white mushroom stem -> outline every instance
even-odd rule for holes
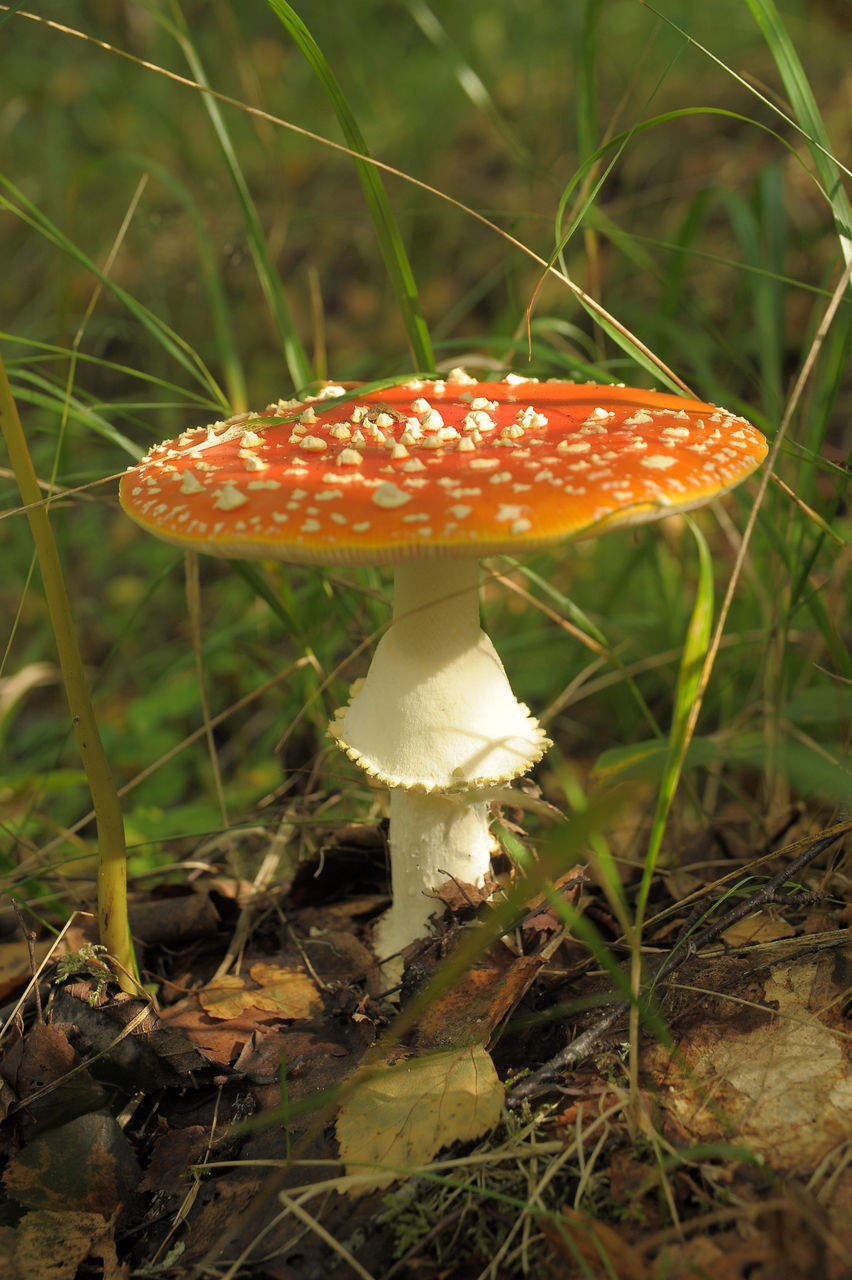
[[[391,789],[390,840],[393,904],[377,930],[377,951],[387,957],[427,933],[430,916],[438,910],[433,891],[449,878],[480,886],[487,880],[494,843],[489,831],[487,791],[526,772],[541,756],[549,743],[535,720],[515,698],[496,650],[479,626],[477,562],[471,560],[414,561],[396,569],[393,623],[378,645],[367,678],[353,686],[350,704],[337,713],[330,730],[340,746],[372,777]]]
[[[452,796],[419,793],[398,789],[391,791],[389,836],[393,902],[374,930],[374,948],[381,959],[398,954],[414,940],[429,936],[431,916],[442,914],[443,906],[434,896],[435,890],[450,879],[481,887],[489,876],[491,856],[497,845],[489,830],[489,804],[470,792]]]

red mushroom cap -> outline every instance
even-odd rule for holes
[[[158,445],[122,478],[120,496],[126,513],[158,536],[183,547],[236,558],[277,558],[296,562],[377,564],[429,556],[474,557],[508,551],[520,552],[693,508],[739,483],[761,463],[768,447],[763,436],[744,419],[700,401],[618,386],[529,380],[510,375],[501,382],[479,382],[456,370],[443,381],[411,380],[376,392],[327,386],[317,395],[271,406],[261,415],[251,414],[183,433],[177,440]]]

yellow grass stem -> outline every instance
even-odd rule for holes
[[[118,963],[117,980],[126,991],[138,991],[134,978],[137,973],[127,914],[125,840],[123,818],[116,790],[93,711],[57,546],[3,361],[0,356],[0,426],[25,509],[37,555],[73,727],[90,790],[96,821],[98,841],[98,912],[101,943]]]

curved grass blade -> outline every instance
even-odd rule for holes
[[[852,261],[852,208],[842,182],[840,169],[833,157],[827,132],[805,71],[773,0],[746,0],[776,63],[798,123],[804,132],[819,176],[832,210],[844,258],[847,265]]]
[[[14,198],[0,195],[0,209],[6,209],[38,232],[48,241],[79,263],[121,302],[141,325],[148,331],[176,362],[222,404],[227,403],[212,374],[196,352],[173,330],[107,275],[34,204],[7,178],[0,174],[0,186]]]
[[[433,8],[423,0],[403,0],[405,7],[414,21],[439,54],[444,63],[450,66],[459,86],[471,103],[489,122],[502,141],[517,161],[530,171],[534,171],[538,166],[535,156],[517,135],[498,107],[488,89],[472,65],[462,54]]]
[[[294,39],[320,81],[336,114],[349,148],[366,159],[355,161],[376,232],[379,244],[406,329],[415,370],[424,373],[433,372],[435,365],[431,342],[425,320],[422,313],[414,277],[399,229],[377,168],[370,161],[370,154],[365,140],[338,81],[311,33],[286,0],[266,0]]]
[[[204,396],[179,383],[173,383],[158,375],[95,354],[79,351],[75,354],[78,362],[91,364],[99,368],[121,375],[123,380],[135,380],[168,392],[174,398],[163,407],[196,407],[207,412],[217,412],[228,407],[227,401],[213,400],[208,396]],[[66,362],[71,353],[68,346],[39,341],[32,337],[23,337],[0,329],[0,342],[16,346],[26,351],[26,367],[49,364],[54,361]],[[6,363],[9,370],[16,368],[17,361],[11,360]]]
[[[76,395],[66,393],[31,371],[20,370],[18,374],[17,400],[43,408],[54,414],[64,412],[69,420],[95,432],[121,449],[136,461],[141,455],[141,449],[120,431],[106,418]]]
[[[146,157],[137,159],[139,166],[161,182],[182,204],[193,226],[194,242],[200,263],[202,277],[209,301],[212,326],[221,360],[228,400],[226,407],[229,413],[240,413],[249,407],[248,396],[242,362],[222,277],[206,226],[189,188],[165,167]]]
[[[699,686],[703,666],[710,642],[713,618],[714,591],[712,557],[705,538],[697,526],[689,521],[697,545],[699,569],[697,587],[676,684],[668,751],[662,777],[637,903],[635,928],[640,931],[668,815],[681,774],[689,745],[690,714]]]

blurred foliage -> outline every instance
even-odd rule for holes
[[[743,411],[772,436],[842,267],[836,229],[801,135],[773,109],[785,100],[772,52],[740,0],[699,8],[677,0],[664,13],[630,0],[471,0],[463,6],[414,0],[333,0],[320,6],[296,5],[340,83],[373,155],[431,189],[385,174],[440,365],[528,369],[537,374],[650,381],[559,284],[525,254],[451,202],[468,205],[547,260],[582,210],[561,258],[567,273],[704,397]],[[88,0],[55,13],[88,41],[17,14],[0,28],[4,73],[2,94],[0,248],[4,265],[4,347],[41,479],[72,488],[112,476],[149,443],[248,402],[257,408],[291,390],[244,212],[200,93],[156,72],[191,75],[174,33],[183,19],[198,63],[216,91],[337,142],[342,135],[321,85],[270,9],[211,0],[154,3]],[[691,812],[746,814],[770,824],[800,787],[810,795],[819,756],[841,770],[850,735],[848,551],[825,534],[849,538],[845,489],[852,417],[849,298],[839,308],[791,425],[778,471],[824,525],[781,493],[769,492],[730,614],[700,730],[724,745],[702,757]],[[202,563],[202,658],[214,716],[305,657],[310,659],[214,729],[232,817],[270,818],[305,787],[331,797],[332,818],[363,814],[367,796],[349,766],[325,750],[325,722],[366,657],[338,666],[388,619],[383,574],[328,574],[276,564],[257,569],[280,605],[272,610],[251,575],[214,560]],[[165,835],[196,837],[222,825],[203,738],[180,555],[140,534],[118,511],[112,483],[53,501],[53,517],[107,747],[121,785],[194,733],[194,742],[132,790],[126,801],[131,836],[152,856]],[[648,717],[622,671],[635,669],[643,701],[664,734],[697,575],[693,541],[681,520],[535,558],[533,596],[567,616],[576,604],[603,632],[620,668],[597,658],[521,598],[487,584],[485,616],[521,698],[546,709],[560,755],[584,778],[600,753],[648,738]],[[406,338],[352,160],[266,118],[219,106],[298,334],[319,377],[382,377],[410,369]],[[10,874],[87,810],[57,683],[30,686],[7,711],[0,783],[6,809],[2,856]],[[787,0],[780,7],[835,145],[849,138],[848,6]],[[3,520],[4,679],[54,658],[23,519]],[[721,525],[702,515],[723,591],[757,483],[726,499]],[[599,147],[626,130],[625,141],[582,175],[561,208],[564,194]],[[738,734],[752,746],[726,771],[726,743]],[[82,253],[152,319],[95,279]],[[0,471],[3,508],[15,510],[14,483]],[[527,364],[526,308],[534,296],[531,366]],[[133,63],[97,45],[100,40],[133,54]],[[46,236],[25,201],[58,231]]]

